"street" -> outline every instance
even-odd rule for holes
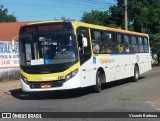
[[[155,112],[159,112],[160,110],[160,78],[159,80],[160,74],[160,70],[158,67],[157,69],[153,69],[150,71],[140,76],[140,80],[137,82],[132,82],[128,79],[122,80],[117,81],[103,85],[103,90],[99,93],[94,93],[89,89],[91,88],[78,89],[74,90],[49,92],[27,93],[22,92],[19,84],[19,88],[10,90],[4,94],[0,96],[0,111],[13,112]]]

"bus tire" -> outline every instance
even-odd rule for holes
[[[134,70],[134,76],[132,77],[132,81],[135,82],[137,82],[139,79],[139,69],[137,65],[135,65]]]
[[[94,85],[93,90],[95,93],[100,93],[101,91],[101,80],[103,77],[102,73],[101,75],[99,71],[97,71],[96,78],[96,84]]]

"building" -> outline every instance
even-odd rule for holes
[[[24,25],[30,22],[1,22],[0,25],[0,81],[4,81],[19,77],[19,57],[18,42],[18,38],[19,30],[20,26]],[[13,46],[14,43],[14,48]]]

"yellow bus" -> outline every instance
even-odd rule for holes
[[[47,21],[32,23],[25,25],[20,28],[19,37],[20,69],[22,90],[26,92],[37,91],[65,90],[70,89],[87,87],[92,85],[94,92],[101,92],[101,84],[113,81],[131,77],[132,81],[137,81],[139,79],[139,75],[151,69],[151,60],[150,53],[149,38],[147,34],[128,31],[101,26],[79,22],[73,21],[67,21],[60,20],[56,21]]]

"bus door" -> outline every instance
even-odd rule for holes
[[[77,34],[78,46],[79,50],[80,66],[81,64],[80,69],[80,75],[81,87],[90,86],[91,84],[91,53],[90,42],[88,28],[84,27],[79,27],[77,30]]]

